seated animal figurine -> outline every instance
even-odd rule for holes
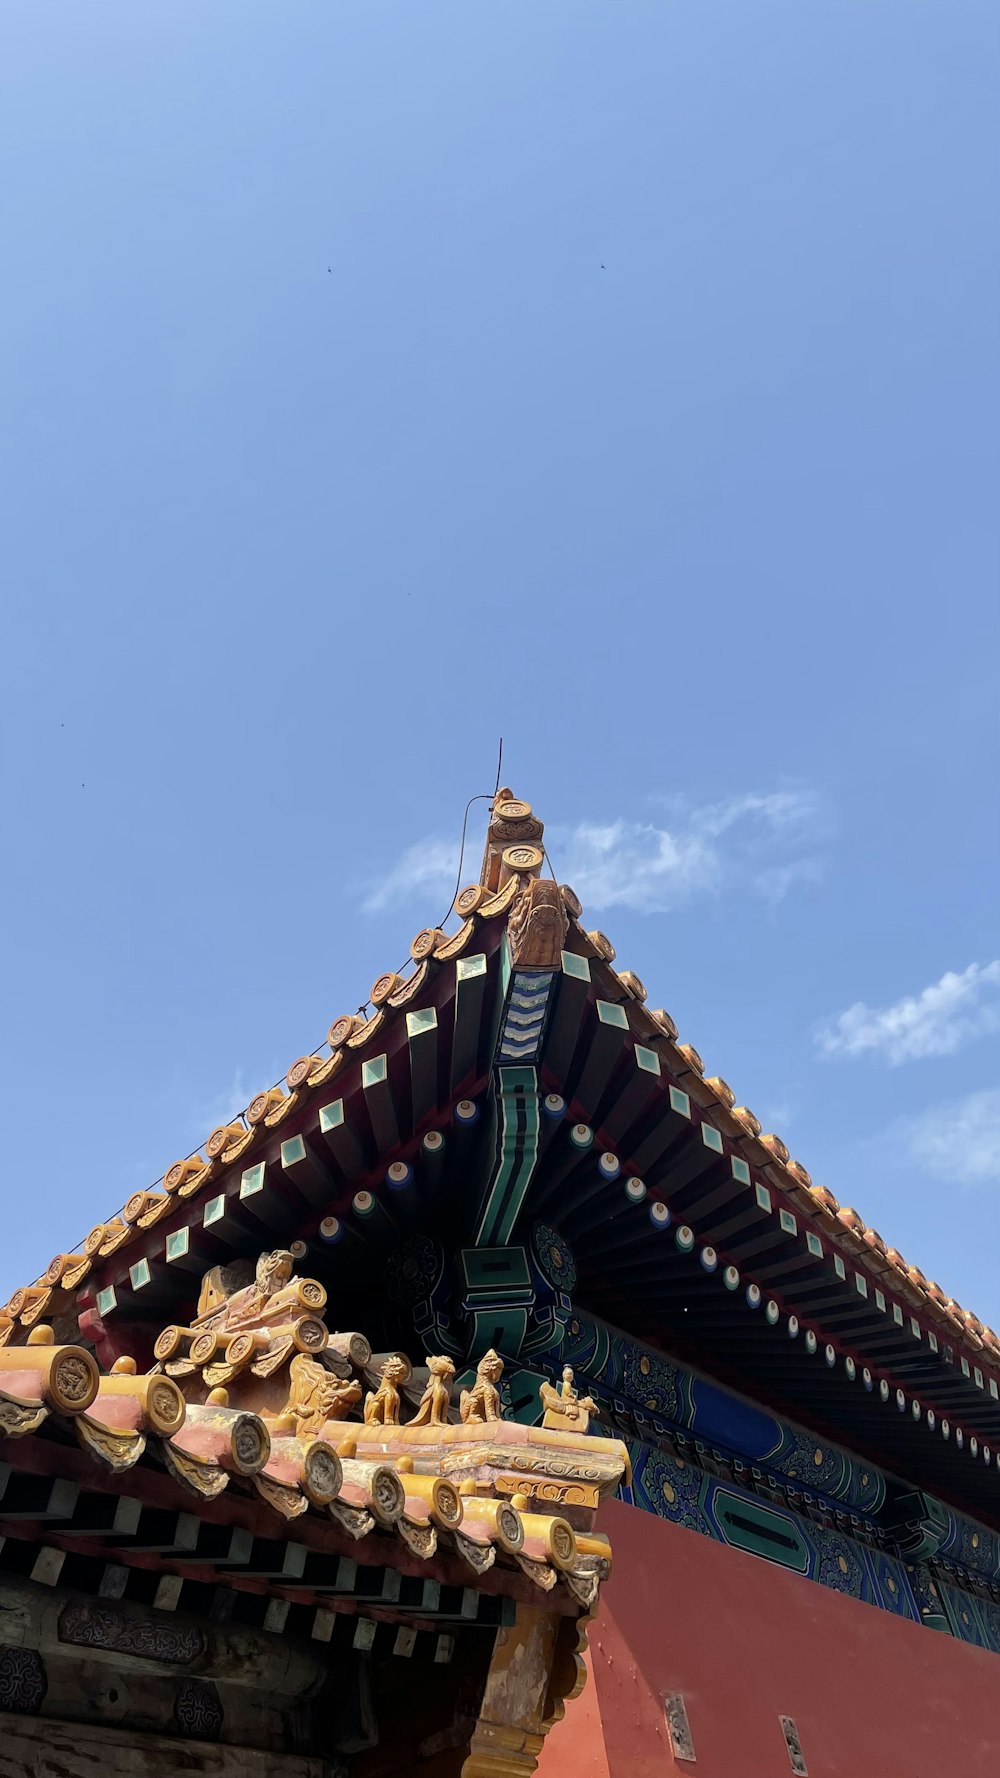
[[[395,1426],[399,1424],[400,1399],[397,1385],[408,1376],[408,1368],[405,1362],[397,1357],[390,1357],[383,1365],[378,1390],[367,1394],[362,1415],[366,1424],[379,1424]]]
[[[462,1391],[460,1405],[462,1423],[485,1423],[499,1421],[502,1417],[501,1399],[497,1385],[503,1372],[503,1362],[492,1348],[486,1353],[477,1366],[476,1381],[472,1389]]]

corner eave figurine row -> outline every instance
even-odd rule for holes
[[[412,976],[388,970],[374,983],[367,1008],[332,1022],[325,1051],[297,1058],[282,1084],[256,1096],[242,1117],[213,1131],[201,1151],[171,1166],[157,1188],[134,1193],[119,1214],[92,1230],[79,1252],[59,1252],[39,1279],[15,1292],[0,1314],[0,1345],[17,1346],[44,1317],[70,1312],[74,1296],[117,1263],[117,1255],[147,1241],[159,1224],[172,1229],[179,1215],[193,1223],[196,1204],[204,1190],[271,1138],[300,1122],[299,1112],[322,1085],[365,1063],[376,1040],[384,1045],[395,1021],[406,1017],[440,970],[462,960],[478,931],[494,950],[501,927],[512,966],[524,970],[557,967],[564,946],[588,961],[597,990],[623,1003],[636,1040],[652,1047],[700,1106],[700,1115],[728,1137],[798,1212],[877,1287],[888,1283],[939,1337],[957,1345],[976,1365],[994,1365],[991,1389],[1000,1377],[1000,1339],[887,1243],[852,1209],[840,1205],[829,1189],[815,1184],[778,1136],[767,1133],[720,1076],[708,1075],[694,1046],[681,1042],[670,1014],[647,1008],[645,988],[633,971],[614,970],[615,950],[604,934],[581,927],[581,904],[571,889],[542,874],[547,864],[543,825],[530,806],[503,787],[493,800],[480,882],[462,890],[454,902],[460,930],[449,936],[437,927],[423,929],[411,943]],[[210,1373],[201,1362],[215,1330],[211,1319],[178,1333],[180,1344],[170,1364],[193,1361],[214,1387],[227,1387],[237,1369],[259,1373],[267,1362],[283,1368],[293,1349],[308,1357],[309,1305],[291,1305],[280,1343],[249,1351],[247,1340],[215,1352]],[[310,1374],[304,1363],[296,1371],[308,1391]]]
[[[296,1277],[290,1251],[263,1253],[251,1281],[229,1289],[219,1267],[205,1276],[195,1325],[162,1330],[155,1367],[141,1376],[128,1358],[103,1376],[86,1348],[57,1346],[48,1327],[36,1327],[26,1348],[0,1350],[0,1431],[15,1439],[39,1432],[48,1417],[68,1421],[91,1456],[118,1473],[137,1464],[153,1437],[174,1480],[205,1499],[213,1499],[233,1481],[249,1486],[286,1520],[309,1510],[325,1514],[356,1542],[377,1530],[398,1535],[411,1552],[429,1561],[442,1538],[479,1575],[499,1561],[526,1576],[545,1594],[563,1585],[577,1607],[589,1609],[610,1566],[610,1549],[592,1527],[599,1500],[617,1488],[629,1465],[624,1444],[586,1435],[586,1407],[563,1389],[564,1413],[557,1431],[506,1422],[499,1389],[503,1365],[494,1351],[481,1358],[474,1384],[453,1403],[454,1364],[448,1356],[431,1357],[415,1414],[404,1420],[405,1387],[413,1382],[412,1366],[402,1352],[373,1356],[364,1335],[331,1333],[325,1323],[326,1292],[315,1279]]]

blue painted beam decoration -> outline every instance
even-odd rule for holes
[[[517,1355],[524,1340],[535,1299],[527,1255],[523,1248],[515,1246],[479,1247],[461,1250],[458,1261],[462,1290],[461,1308],[466,1318],[466,1350],[470,1359],[476,1359],[492,1348],[507,1358]]]
[[[787,1568],[846,1595],[1000,1653],[1000,1598],[981,1597],[957,1582],[963,1570],[971,1587],[1000,1591],[1000,1537],[926,1494],[904,1493],[873,1466],[784,1421],[574,1307],[560,1324],[562,1335],[547,1352],[532,1354],[532,1363],[551,1375],[564,1363],[573,1364],[578,1388],[602,1400],[621,1431],[631,1422],[636,1435],[627,1436],[634,1477],[622,1496],[636,1507]],[[536,1372],[525,1370],[512,1375],[511,1384],[524,1398],[524,1418],[530,1417],[529,1396]],[[535,1245],[552,1262],[553,1230],[538,1228]],[[765,1498],[729,1478],[742,1470],[759,1479]],[[783,1504],[788,1497],[808,1503],[808,1516]],[[566,1271],[567,1257],[560,1252],[559,1272]],[[819,1520],[834,1517],[846,1530]]]
[[[886,1479],[878,1470],[695,1373],[663,1353],[640,1344],[575,1307],[565,1323],[564,1336],[551,1361],[572,1364],[586,1382],[634,1413],[638,1423],[689,1433],[745,1462],[763,1464],[831,1502],[870,1515],[878,1513],[886,1497]]]
[[[898,1558],[865,1546],[838,1531],[802,1519],[704,1471],[665,1450],[637,1441],[629,1447],[633,1465],[632,1504],[700,1533],[784,1567],[842,1593],[917,1622],[923,1621],[906,1565]]]

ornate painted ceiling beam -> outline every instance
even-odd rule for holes
[[[539,1154],[541,1121],[538,1076],[534,1066],[500,1066],[496,1072],[496,1128],[493,1164],[481,1194],[481,1207],[473,1227],[473,1239],[476,1245],[498,1246],[508,1240],[524,1201]]]

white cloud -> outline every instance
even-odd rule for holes
[[[903,1145],[911,1161],[930,1177],[950,1183],[968,1186],[1000,1185],[1000,1087],[974,1091],[961,1099],[930,1108],[910,1119],[897,1120],[890,1131]]]
[[[794,1109],[790,1100],[779,1100],[764,1105],[761,1114],[765,1130],[781,1133],[792,1125],[795,1115]]]
[[[238,1118],[248,1105],[252,1092],[248,1089],[242,1068],[238,1067],[234,1071],[231,1084],[201,1102],[191,1122],[191,1134],[203,1141],[213,1129],[231,1122]]]
[[[718,896],[739,888],[776,905],[794,884],[820,878],[823,862],[812,849],[822,823],[816,798],[803,790],[786,789],[766,794],[753,793],[696,808],[672,804],[669,827],[620,819],[607,825],[581,824],[569,831],[552,830],[551,843],[557,871],[575,890],[587,908],[602,909],[621,905],[642,913],[670,912],[701,896]]]
[[[442,897],[454,888],[459,857],[459,844],[437,839],[429,839],[408,847],[388,873],[370,886],[362,904],[365,912],[377,912],[409,901],[414,891],[441,892]]]
[[[751,793],[716,804],[706,805],[692,813],[692,821],[702,831],[717,837],[749,818],[757,818],[773,832],[800,831],[805,824],[813,825],[820,811],[814,793],[798,788],[790,788],[765,794]]]
[[[817,800],[804,790],[784,789],[766,794],[755,793],[693,808],[676,801],[669,804],[668,826],[620,817],[606,822],[583,822],[571,828],[550,827],[545,835],[555,871],[593,911],[622,906],[642,913],[669,912],[699,897],[711,897],[738,890],[777,905],[794,885],[819,879],[823,864],[814,849],[821,825]],[[447,893],[454,886],[458,847],[432,837],[408,849],[386,875],[370,886],[362,906],[374,913],[412,898],[415,891]]]
[[[1000,1029],[1000,959],[981,967],[974,963],[960,973],[948,971],[937,982],[885,1008],[872,1008],[860,1000],[817,1029],[816,1040],[825,1055],[855,1057],[869,1052],[882,1053],[893,1066],[915,1059],[952,1054],[972,1040]]]
[[[823,875],[823,860],[817,856],[805,856],[781,865],[772,866],[758,872],[754,880],[754,886],[759,894],[773,906],[777,906],[795,885],[819,882]]]
[[[584,823],[553,836],[560,878],[571,884],[586,908],[603,909],[622,905],[641,912],[669,911],[698,895],[718,894],[724,874],[719,850],[707,836],[691,831],[674,831],[621,819],[606,825]]]

